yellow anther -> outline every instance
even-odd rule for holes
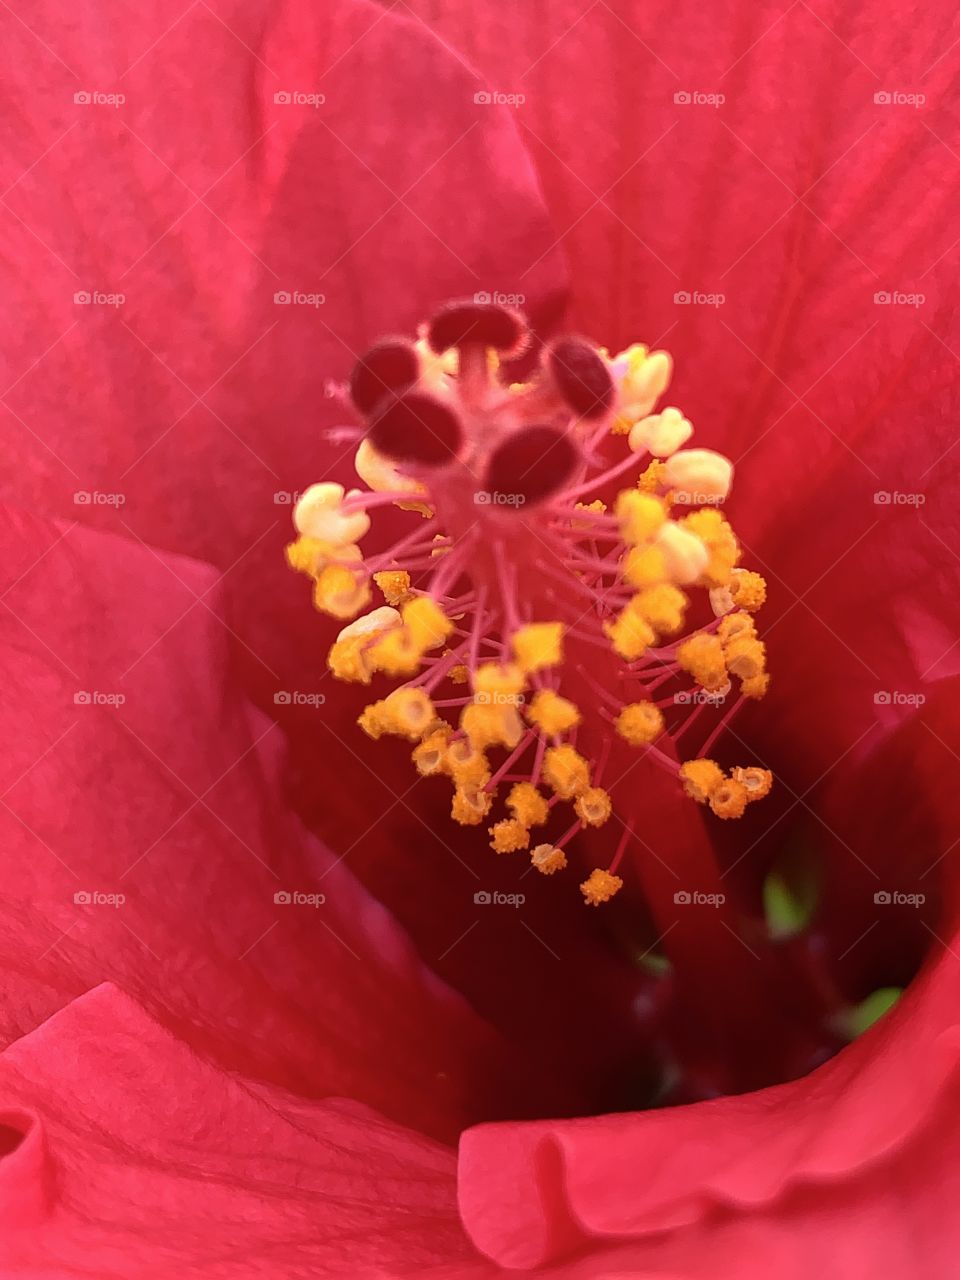
[[[740,687],[743,694],[752,699],[759,700],[763,698],[768,691],[770,680],[769,674],[765,673],[755,677],[743,680]]]
[[[531,782],[518,782],[511,788],[506,803],[508,809],[516,820],[527,827],[537,826],[545,823],[549,815],[549,806],[546,798]]]
[[[352,545],[343,547],[315,538],[301,536],[285,547],[286,562],[294,571],[302,573],[315,579],[331,559],[344,560],[359,560],[363,556],[359,548]]]
[[[733,476],[733,464],[727,457],[712,450],[704,449],[687,449],[673,454],[666,463],[663,474],[664,483],[688,501],[699,504],[726,500],[731,487]]]
[[[765,663],[765,645],[753,636],[739,635],[724,645],[724,653],[728,671],[743,680],[753,679],[763,674]]]
[[[526,625],[514,632],[511,638],[511,647],[517,663],[527,674],[562,663],[563,658],[563,625],[559,622],[543,622]]]
[[[606,503],[599,499],[595,499],[589,503],[578,502],[574,504],[576,510],[581,510],[603,515],[607,509]]]
[[[424,651],[437,647],[447,639],[455,627],[437,603],[429,595],[422,595],[404,604],[401,611],[404,625],[414,644]]]
[[[710,554],[703,541],[688,529],[673,521],[668,521],[659,530],[655,539],[655,545],[665,559],[666,575],[677,585],[689,585],[700,579],[710,562]]]
[[[662,461],[657,460],[650,463],[638,478],[637,485],[638,490],[645,493],[655,493],[662,486],[664,465]]]
[[[735,767],[731,772],[732,779],[744,787],[748,803],[765,797],[771,791],[773,780],[772,771],[756,766],[748,767]]]
[[[585,826],[600,827],[609,819],[612,812],[612,803],[610,795],[603,789],[599,787],[589,787],[576,799],[574,807],[577,815]]]
[[[692,425],[676,407],[668,407],[658,414],[644,417],[631,428],[629,436],[629,447],[634,452],[647,451],[655,457],[663,459],[668,458],[684,445],[693,433]]]
[[[458,787],[480,787],[490,780],[490,773],[485,754],[467,739],[462,738],[451,742],[447,750],[444,762],[444,770],[450,773]]]
[[[434,721],[436,714],[430,697],[424,690],[417,688],[403,688],[392,691],[382,702],[383,715],[388,727],[388,731],[413,741],[419,740]]]
[[[619,735],[632,745],[639,746],[652,743],[664,729],[664,719],[660,710],[652,701],[643,701],[626,705],[619,712],[616,723],[616,729]]]
[[[741,817],[745,810],[749,798],[745,786],[735,779],[723,779],[720,783],[712,792],[709,798],[710,808],[715,815],[723,819],[733,819]]]
[[[583,793],[590,785],[590,772],[588,763],[570,744],[562,744],[548,749],[544,755],[543,770],[544,780],[561,799],[571,800]]]
[[[748,613],[741,611],[735,611],[723,617],[717,629],[717,635],[725,645],[740,637],[756,637],[756,627],[752,618]]]
[[[731,590],[729,586],[710,588],[709,593],[709,599],[713,613],[717,618],[724,617],[736,608]]]
[[[542,843],[534,848],[531,852],[531,862],[534,868],[545,875],[550,875],[565,868],[567,864],[567,858],[563,850],[547,843]]]
[[[438,728],[426,734],[412,752],[412,760],[419,773],[423,776],[430,776],[446,772],[447,751],[451,731],[448,725],[444,728]]]
[[[526,718],[548,737],[565,733],[580,722],[580,712],[574,703],[551,690],[544,689],[537,692],[526,710]]]
[[[466,684],[469,678],[469,671],[466,665],[462,664],[458,664],[450,668],[448,674],[448,678],[454,683],[460,685]]]
[[[753,571],[739,569],[735,569],[732,574],[730,586],[731,594],[736,607],[755,613],[765,603],[767,591],[765,579],[759,574]]]
[[[474,703],[465,707],[461,715],[460,726],[471,742],[479,751],[494,746],[504,746],[512,749],[518,744],[524,732],[524,726],[516,707],[505,703]]]
[[[359,510],[346,514],[342,508],[345,496],[343,486],[332,481],[312,485],[304,492],[294,508],[293,518],[295,526],[300,534],[339,545],[357,543],[370,529],[370,520],[365,511]],[[358,494],[358,490],[352,490],[347,496],[352,497]]]
[[[489,812],[493,799],[493,793],[474,786],[458,787],[453,794],[451,813],[452,819],[462,825],[479,825]]]
[[[368,651],[368,660],[373,670],[395,677],[412,675],[420,669],[422,658],[422,649],[414,644],[410,635],[406,628],[400,627],[389,630],[373,642]]]
[[[580,884],[580,889],[588,905],[597,906],[610,900],[622,887],[623,881],[620,877],[600,868],[595,868],[585,881]]]
[[[610,639],[615,652],[626,661],[634,661],[643,656],[647,649],[656,639],[656,634],[651,626],[629,602],[613,622],[605,622],[603,626],[606,634]]]
[[[701,758],[685,762],[680,767],[680,776],[686,795],[700,803],[706,803],[718,786],[725,780],[723,771],[715,761],[709,759]]]
[[[641,590],[664,581],[668,576],[667,561],[664,553],[656,543],[642,546],[631,547],[623,559],[621,565],[622,575],[629,585]]]
[[[369,684],[374,667],[370,657],[369,646],[376,636],[400,624],[400,614],[386,605],[360,617],[342,629],[327,656],[327,665],[337,679]]]
[[[409,594],[411,579],[410,574],[404,570],[381,571],[373,574],[373,579],[386,600],[388,605],[395,606],[405,603],[411,598]]]
[[[526,685],[525,675],[521,667],[516,663],[502,664],[490,662],[479,665],[473,672],[472,683],[477,702],[487,701],[512,703],[517,702]]]
[[[620,525],[621,536],[627,544],[636,545],[643,543],[653,536],[666,520],[666,509],[661,499],[652,494],[642,492],[638,489],[622,490],[616,498],[615,513]]]
[[[372,739],[378,739],[385,733],[389,732],[388,718],[385,714],[384,707],[384,702],[380,700],[366,706],[357,721],[361,729]]]
[[[680,667],[691,675],[702,688],[711,691],[715,691],[722,687],[727,680],[727,670],[722,641],[715,635],[698,633],[685,640],[678,648],[676,658]]]
[[[662,583],[645,589],[633,597],[628,607],[632,609],[656,631],[662,634],[673,634],[681,628],[688,603],[687,597],[679,588],[668,583]]]
[[[722,587],[729,584],[732,571],[739,559],[740,549],[732,529],[720,512],[712,507],[704,507],[689,514],[680,521],[681,526],[700,538],[708,550],[710,559],[703,573],[703,582],[710,587]]]
[[[508,853],[529,848],[530,837],[528,829],[516,819],[503,819],[492,826],[489,831],[492,838],[490,844],[496,853]]]
[[[318,610],[336,618],[346,620],[354,617],[370,602],[371,596],[368,580],[362,572],[340,565],[326,565],[317,577],[314,589],[314,604]]]

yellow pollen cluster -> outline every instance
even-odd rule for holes
[[[596,867],[587,879],[581,883],[580,890],[588,905],[596,906],[608,901],[623,887],[623,878]]]
[[[722,819],[736,818],[771,790],[772,774],[756,765],[724,769],[709,757],[719,732],[706,730],[708,704],[761,698],[767,690],[766,651],[754,621],[768,594],[762,575],[738,566],[742,549],[720,509],[731,489],[734,465],[719,452],[689,446],[693,425],[680,408],[660,402],[672,379],[672,358],[637,343],[616,355],[593,351],[601,377],[606,368],[614,385],[602,413],[582,414],[564,381],[555,343],[545,348],[542,372],[508,388],[498,378],[500,355],[461,342],[438,354],[434,349],[449,317],[424,326],[416,343],[391,338],[373,351],[396,347],[386,364],[360,362],[349,392],[367,425],[353,460],[363,491],[326,480],[307,489],[293,511],[297,537],[285,550],[289,566],[311,579],[315,608],[343,623],[326,656],[335,679],[374,687],[357,724],[373,740],[390,734],[406,741],[417,776],[442,779],[451,790],[452,821],[486,829],[496,854],[528,851],[533,869],[549,877],[594,846],[616,845],[608,867],[595,867],[579,886],[586,905],[606,903],[624,886],[617,867],[639,832],[644,787],[624,776],[625,745],[644,751],[642,766],[667,770],[689,796]],[[555,429],[576,444],[574,467],[556,490],[515,505],[478,505],[464,461],[480,475],[496,475],[495,453],[514,434]],[[417,412],[396,431],[363,406],[362,379],[390,367],[394,359],[414,376],[394,398],[451,420],[451,453],[428,464],[402,458]],[[424,516],[388,550],[366,559],[359,544],[371,527],[370,511],[389,505]],[[600,463],[599,443],[606,432],[618,438],[622,459]],[[696,758],[677,764],[678,741]],[[708,623],[696,605],[709,593]],[[372,587],[384,604],[372,608]]]
[[[734,768],[728,776],[714,760],[700,758],[685,762],[679,770],[685,793],[700,804],[708,804],[714,814],[723,819],[738,818],[742,816],[748,804],[767,795],[772,788],[772,772],[755,766]]]

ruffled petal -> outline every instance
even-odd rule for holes
[[[0,965],[5,975],[0,1034],[9,1043],[98,982],[114,981],[206,1056],[228,1068],[308,1094],[344,1093],[433,1133],[450,1134],[503,1086],[506,1061],[490,1031],[428,972],[389,914],[360,887],[343,861],[308,835],[285,807],[278,770],[284,754],[278,728],[252,710],[230,677],[229,635],[216,576],[208,568],[75,526],[59,526],[2,508],[0,515],[0,631],[6,676],[0,709],[5,747],[0,785],[4,891],[0,905]]]

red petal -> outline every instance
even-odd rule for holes
[[[32,1279],[91,1275],[141,1280],[191,1274],[222,1280],[301,1274],[326,1277],[421,1274],[432,1265],[462,1261],[473,1254],[456,1217],[454,1153],[354,1102],[334,1099],[311,1103],[224,1070],[163,1028],[117,988],[106,983],[76,1000],[0,1056],[0,1100],[23,1139],[0,1163],[1,1257],[4,1274]]]
[[[253,710],[229,679],[228,638],[216,576],[204,567],[75,526],[63,529],[0,509],[1,629],[6,676],[2,715],[5,760],[0,785],[4,891],[0,905],[0,966],[7,975],[0,1025],[4,1043],[24,1033],[97,982],[115,981],[203,1053],[223,1066],[309,1094],[345,1093],[432,1132],[450,1133],[503,1082],[495,1042],[479,1020],[427,972],[392,918],[358,886],[345,862],[311,839],[284,806],[277,774],[282,755],[279,730]],[[278,900],[276,894],[324,895],[324,902]]]

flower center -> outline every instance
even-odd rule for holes
[[[288,549],[289,564],[313,578],[315,607],[346,623],[327,656],[334,677],[367,685],[384,678],[395,686],[364,709],[358,724],[372,739],[388,733],[410,740],[413,768],[450,785],[452,822],[487,826],[495,854],[526,853],[534,870],[551,876],[567,868],[570,842],[579,836],[594,863],[579,887],[585,903],[597,907],[621,890],[624,858],[645,867],[644,817],[655,794],[652,772],[718,819],[736,819],[771,790],[771,774],[749,762],[725,772],[710,756],[714,742],[746,700],[762,698],[769,682],[754,617],[766,598],[763,578],[740,565],[741,547],[720,509],[731,488],[733,465],[718,452],[686,447],[693,427],[676,407],[653,412],[670,379],[671,360],[637,345],[613,358],[580,338],[565,337],[545,348],[535,377],[507,386],[500,378],[501,361],[521,354],[529,335],[522,316],[503,307],[450,303],[424,327],[417,342],[387,339],[361,359],[350,382],[351,398],[367,424],[354,461],[363,490],[327,481],[308,488],[293,513],[299,537]],[[416,525],[384,553],[367,558],[358,545],[371,526],[369,512],[385,503],[410,511]]]

